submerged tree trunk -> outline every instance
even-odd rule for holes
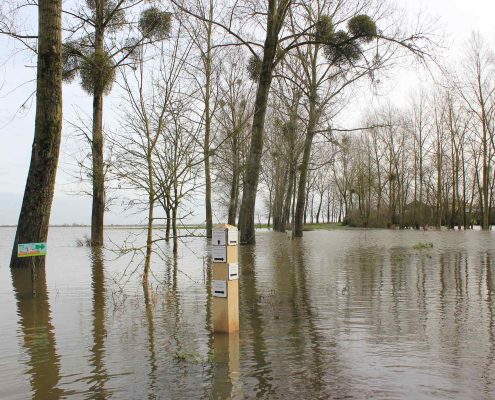
[[[166,222],[165,237],[165,241],[169,243],[170,237],[171,222],[170,207],[167,207],[165,210],[166,216]]]
[[[303,225],[305,218],[305,212],[306,190],[308,172],[314,134],[314,130],[316,121],[316,105],[314,100],[310,102],[310,120],[307,128],[307,132],[304,147],[303,158],[300,167],[300,174],[297,193],[297,200],[295,214],[295,231],[294,233],[295,237],[303,237]],[[313,96],[317,96],[315,92]]]
[[[278,36],[285,11],[283,5],[279,5],[283,11],[276,10],[277,5],[275,1],[271,0],[269,4],[266,39],[264,45],[264,51],[254,107],[254,113],[251,134],[250,150],[247,162],[243,185],[243,193],[239,217],[240,244],[255,244],[255,222],[254,224],[256,197],[260,172],[265,118],[268,98],[272,80],[273,64],[278,43]]]
[[[289,169],[289,174],[288,183],[289,185],[286,193],[286,197],[284,203],[283,225],[281,232],[285,232],[287,224],[289,224],[290,220],[291,200],[293,195],[294,189],[294,182],[296,174],[294,163],[296,162],[291,162]]]
[[[103,141],[103,96],[104,88],[102,82],[95,81],[93,91],[93,113],[92,136],[91,149],[92,147],[92,168],[93,190],[92,209],[91,232],[91,246],[97,246],[103,245],[104,216],[105,206],[104,174]],[[95,53],[104,53],[104,29],[103,25],[104,17],[104,1],[96,1],[96,17],[97,25],[95,29]]]
[[[304,144],[303,157],[300,167],[300,174],[297,192],[297,199],[295,215],[295,237],[303,237],[303,223],[305,223],[305,210],[306,190],[309,165],[314,137],[314,133],[318,120],[318,115],[317,103],[318,99],[317,86],[317,67],[318,47],[316,47],[311,57],[311,69],[309,74],[308,72],[309,98],[309,110],[307,130]]]
[[[61,0],[39,0],[37,78],[37,88],[35,128],[30,165],[20,214],[16,232],[10,265],[14,268],[21,267],[45,267],[45,256],[37,257],[17,258],[17,248],[19,243],[34,243],[47,241],[48,231],[60,146],[62,122],[62,80],[61,45]]]
[[[103,93],[95,93],[93,100],[93,126],[92,149],[92,162],[93,184],[92,214],[91,229],[91,244],[94,246],[99,246],[103,244],[104,218],[105,203],[104,176],[103,145],[103,129],[102,124],[103,102]]]
[[[148,206],[148,214],[147,235],[146,248],[145,263],[144,268],[143,281],[147,283],[150,270],[152,250],[153,238],[153,231],[154,209],[155,196],[154,185],[154,179],[152,161],[152,156],[149,152],[147,162],[148,160],[148,177],[149,183]]]
[[[173,252],[175,255],[178,251],[178,238],[177,219],[177,205],[174,205],[172,209],[172,223],[173,243]]]
[[[210,148],[211,126],[211,90],[212,84],[211,80],[212,76],[212,57],[211,53],[212,39],[212,24],[210,21],[207,25],[207,50],[204,56],[205,78],[206,78],[205,87],[205,133],[203,146],[204,154],[205,182],[205,203],[206,225],[206,232],[207,238],[212,238],[212,227],[213,223],[212,214],[211,178],[210,161]],[[212,19],[213,9],[213,2],[210,0],[209,9],[209,18]]]

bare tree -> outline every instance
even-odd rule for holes
[[[74,79],[76,74],[80,75],[82,88],[93,97],[92,135],[91,139],[92,161],[93,201],[92,208],[91,241],[92,245],[103,245],[103,237],[105,204],[104,161],[103,106],[104,95],[109,93],[114,82],[117,68],[133,64],[132,54],[145,44],[161,40],[167,37],[171,27],[171,14],[153,6],[149,7],[142,11],[137,22],[135,12],[141,1],[121,0],[86,0],[86,6],[65,12],[72,18],[74,25],[68,30],[72,33],[64,44],[64,79],[70,81]]]
[[[62,122],[62,77],[61,16],[62,4],[61,0],[40,0],[38,5],[37,84],[35,127],[34,138],[30,165],[10,263],[11,267],[31,267],[34,273],[36,268],[45,266],[45,257],[17,258],[18,243],[47,242],[49,224],[60,146]]]

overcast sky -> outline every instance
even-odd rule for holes
[[[0,225],[17,223],[29,162],[33,137],[34,103],[22,112],[17,111],[34,90],[34,59],[30,61],[24,53],[12,57],[13,44],[4,37],[0,37]],[[433,0],[427,1],[397,0],[398,6],[406,8],[412,16],[421,9],[424,14],[434,18],[438,17],[440,25],[447,36],[447,57],[454,65],[462,56],[462,49],[472,31],[479,31],[490,44],[495,43],[495,2],[491,0]],[[73,194],[73,178],[66,172],[71,170],[73,159],[72,149],[73,143],[67,137],[67,129],[65,129],[51,221],[52,224],[75,223],[90,224],[91,198]],[[386,91],[392,102],[404,104],[414,88],[425,79],[425,72],[421,71],[400,69],[394,72],[388,85],[392,90]],[[91,98],[80,90],[77,84],[64,85],[64,121],[74,120],[77,112],[91,114]],[[106,217],[106,224],[137,223],[141,222],[141,217],[124,215],[117,206]],[[112,109],[118,106],[119,102],[114,93],[106,98],[104,116],[106,125],[112,125]],[[370,104],[366,102],[349,104],[348,114],[354,116]],[[192,221],[199,222],[203,220],[201,199],[198,199],[198,212]]]

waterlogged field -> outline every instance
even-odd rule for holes
[[[75,243],[90,232],[85,228],[53,228],[50,233],[46,273],[40,273],[36,284],[37,298],[30,297],[30,278],[22,271],[13,273],[7,268],[15,229],[0,227],[0,399],[114,398],[119,399],[158,399],[231,398],[306,399],[422,398],[495,399],[495,235],[490,232],[427,232],[370,230],[307,231],[302,241],[289,241],[285,234],[259,231],[257,246],[240,248],[240,335],[212,335],[211,330],[211,299],[208,295],[208,245],[203,238],[190,238],[180,245],[179,257],[173,258],[166,244],[153,266],[153,287],[147,292],[143,291],[139,278],[141,256],[118,256],[108,249],[101,255]],[[107,229],[109,247],[122,243],[131,236],[139,241],[145,238],[134,230]]]

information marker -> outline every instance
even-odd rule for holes
[[[238,232],[236,227],[226,224],[224,225],[216,225],[213,229],[212,247],[211,251],[212,259],[212,273],[213,319],[213,328],[214,332],[222,332],[227,333],[239,331],[239,284],[238,280],[239,276],[238,259]]]
[[[47,253],[47,244],[45,243],[27,243],[25,244],[18,244],[18,258],[28,257],[41,256],[45,256]]]

